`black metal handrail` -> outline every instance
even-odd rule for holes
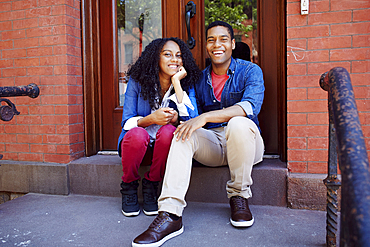
[[[338,207],[336,190],[340,187],[340,182],[337,177],[337,154],[342,177],[341,186],[340,246],[370,246],[370,170],[365,143],[360,123],[355,99],[349,74],[345,68],[337,67],[323,74],[320,79],[320,86],[326,91],[328,91],[329,125],[329,147],[328,176],[324,181],[328,188],[327,217],[327,246],[336,246],[336,228],[337,224],[336,220]]]
[[[14,115],[18,115],[20,114],[17,110],[14,104],[8,99],[1,98],[2,97],[11,97],[24,96],[28,96],[32,98],[37,98],[39,95],[40,91],[37,85],[33,83],[32,83],[27,86],[4,87],[0,87],[0,116],[0,120],[6,121],[10,121],[13,117]],[[2,102],[4,102],[8,105],[1,105]]]
[[[9,99],[1,98],[2,97],[11,97],[24,96],[28,96],[32,98],[37,98],[39,95],[40,91],[37,85],[33,83],[30,84],[26,86],[4,87],[0,87],[0,120],[5,121],[9,121],[13,119],[14,115],[18,115],[21,113],[17,111],[17,110],[15,105]],[[3,157],[4,156],[0,154],[0,161]],[[8,105],[2,105],[2,102],[4,102]]]

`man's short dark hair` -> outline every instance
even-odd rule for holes
[[[206,31],[206,39],[208,36],[208,30],[214,27],[219,26],[223,26],[227,28],[228,30],[229,35],[230,33],[231,39],[231,40],[234,39],[234,34],[233,29],[230,24],[227,23],[222,21],[215,21],[211,23],[210,23],[207,28]]]

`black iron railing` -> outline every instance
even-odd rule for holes
[[[32,98],[37,98],[39,95],[40,91],[37,85],[33,83],[32,83],[27,86],[7,87],[0,87],[0,116],[0,120],[5,121],[9,121],[13,119],[14,115],[18,115],[21,113],[17,111],[17,110],[15,105],[8,99],[2,98],[1,97],[11,97],[24,96],[28,96]],[[0,154],[0,158],[1,160],[4,156]],[[6,103],[4,106],[2,102]]]
[[[354,95],[349,74],[345,68],[337,67],[323,74],[320,79],[320,85],[324,90],[328,92],[329,124],[329,147],[328,176],[324,181],[328,189],[327,198],[327,246],[336,246],[337,216],[338,209],[337,194],[337,190],[341,185],[340,246],[370,246],[370,170],[365,143],[360,123]],[[342,181],[340,182],[337,177],[337,158],[338,158]]]

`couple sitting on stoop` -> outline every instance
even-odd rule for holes
[[[260,111],[264,96],[264,85],[262,71],[256,64],[232,57],[232,52],[235,47],[235,41],[232,27],[225,22],[215,21],[208,26],[206,32],[206,48],[211,64],[201,72],[198,68],[188,47],[184,42],[176,38],[163,38],[152,41],[145,49],[135,64],[131,66],[127,74],[130,78],[125,95],[122,120],[122,132],[119,138],[118,150],[122,159],[123,173],[121,186],[122,200],[122,213],[126,216],[137,216],[140,212],[137,192],[140,179],[138,169],[147,151],[152,153],[151,167],[142,180],[143,210],[146,215],[157,215],[147,230],[133,240],[132,246],[160,246],[166,241],[182,233],[184,229],[182,222],[183,211],[186,206],[185,196],[189,186],[193,158],[204,165],[214,167],[229,165],[231,179],[226,184],[227,195],[230,200],[231,213],[230,222],[235,227],[249,227],[255,222],[248,205],[248,200],[252,195],[250,187],[252,183],[251,173],[254,164],[263,160],[264,144],[260,132],[257,116]],[[160,196],[158,198],[158,187],[163,178],[163,183]]]

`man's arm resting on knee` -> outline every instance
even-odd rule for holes
[[[183,142],[189,139],[192,133],[196,130],[202,127],[209,122],[215,123],[219,123],[228,122],[232,118],[237,116],[241,116],[245,117],[246,114],[242,107],[238,105],[234,105],[220,110],[216,110],[208,112],[206,112],[195,118],[193,118],[179,125],[174,133],[178,142],[181,138]]]

